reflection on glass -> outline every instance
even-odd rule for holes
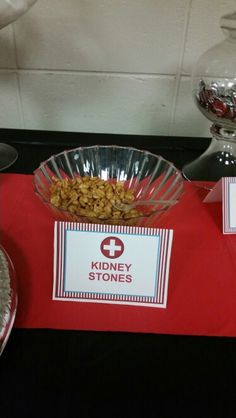
[[[1,171],[7,168],[13,164],[16,160],[18,156],[17,150],[8,144],[0,143],[0,171]]]

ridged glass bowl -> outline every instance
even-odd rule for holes
[[[179,201],[183,191],[184,182],[180,171],[170,162],[159,156],[146,151],[129,147],[96,145],[68,150],[52,156],[41,164],[34,172],[34,187],[36,193],[55,215],[55,219],[67,221],[124,225],[149,225]],[[85,206],[86,200],[89,206]]]

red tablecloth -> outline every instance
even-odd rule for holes
[[[34,194],[31,175],[0,174],[0,220],[1,242],[11,257],[17,273],[19,302],[15,326],[27,328],[44,328],[86,330],[114,331],[221,336],[236,336],[236,235],[224,236],[221,231],[221,203],[202,204],[203,192],[193,184],[186,183],[184,195],[180,203],[171,209],[158,225],[159,227],[174,228],[174,235],[170,269],[167,309],[87,303],[52,301],[53,269],[53,233],[54,219],[49,211]]]

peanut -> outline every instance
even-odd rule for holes
[[[132,190],[126,190],[123,182],[112,183],[107,180],[105,180],[95,177],[85,176],[87,177],[79,177],[72,179],[65,179],[61,180],[56,178],[52,178],[53,183],[50,187],[50,201],[52,205],[76,215],[91,218],[97,218],[101,220],[112,220],[127,219],[142,216],[142,214],[139,210],[133,209],[129,211],[120,211],[116,209],[114,205],[118,203],[130,203],[136,199]]]

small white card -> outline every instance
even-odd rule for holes
[[[167,299],[169,269],[173,235],[173,230],[152,228],[107,225],[89,224],[66,222],[55,222],[54,231],[54,271],[53,300],[122,304],[135,305],[166,308]]]
[[[214,187],[206,197],[203,201],[208,203],[213,202],[222,201],[222,226],[224,234],[236,234],[236,177],[224,177],[218,181]]]

